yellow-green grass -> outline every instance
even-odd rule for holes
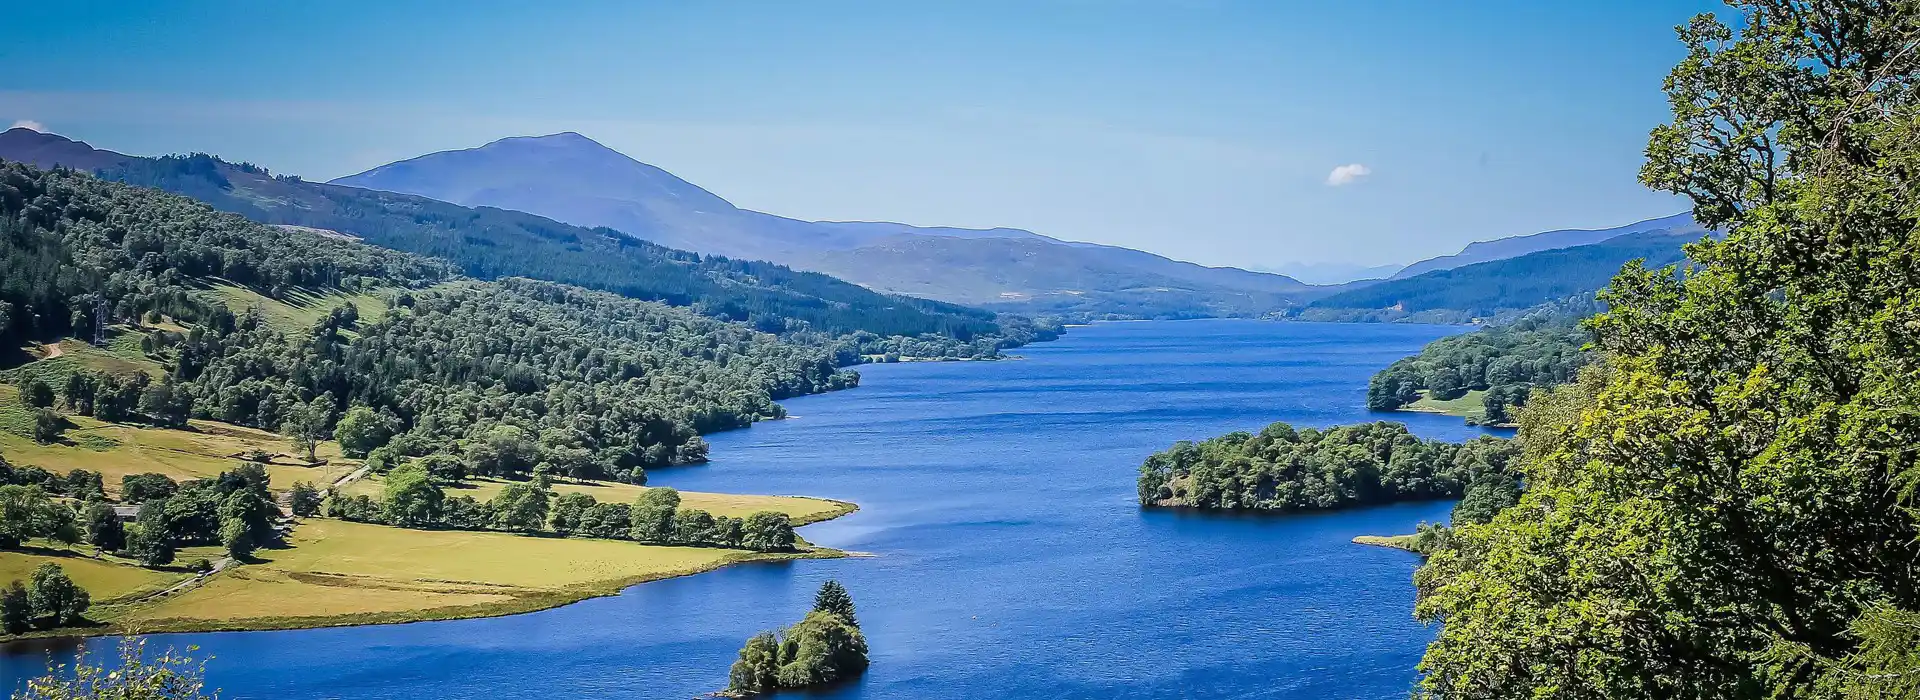
[[[254,307],[258,307],[269,324],[283,330],[296,330],[308,328],[342,304],[349,302],[354,304],[361,318],[369,320],[377,318],[385,313],[388,306],[380,293],[317,292],[310,290],[295,290],[287,294],[285,299],[273,299],[248,288],[227,284],[215,284],[210,288],[234,313],[241,314]]]
[[[144,372],[157,377],[164,371],[160,363],[145,356],[140,350],[139,344],[145,332],[116,327],[105,347],[97,347],[80,340],[65,338],[52,344],[58,351],[57,355],[45,345],[32,345],[22,348],[20,355],[32,360],[0,372],[0,377],[13,385],[28,377],[40,379],[59,390],[70,374],[83,370],[121,375]]]
[[[161,590],[186,578],[186,573],[145,569],[128,563],[92,558],[67,548],[50,546],[29,551],[8,550],[0,552],[0,585],[16,580],[29,582],[34,570],[47,563],[58,564],[72,580],[87,591],[96,603],[109,603],[115,600],[143,595]]]
[[[740,518],[762,510],[786,513],[798,525],[830,519],[853,511],[857,507],[850,503],[811,497],[755,495],[681,491],[681,508],[704,510],[713,514]],[[559,480],[551,485],[556,493],[587,493],[600,502],[632,503],[651,488],[618,482]],[[489,500],[512,482],[489,478],[468,480],[470,485],[446,490],[449,497],[468,496],[480,501]],[[370,475],[346,487],[345,492],[350,495],[364,494],[378,498],[385,485],[379,475]]]
[[[1428,392],[1422,391],[1422,397],[1414,402],[1406,406],[1401,410],[1442,414],[1478,420],[1484,416],[1484,390],[1470,390],[1455,399],[1443,400],[1431,397]]]
[[[161,473],[178,480],[213,477],[239,463],[234,455],[257,449],[276,454],[295,454],[294,448],[282,437],[268,432],[209,421],[192,420],[188,430],[103,422],[86,416],[66,416],[71,425],[61,443],[41,444],[11,429],[0,430],[0,454],[13,464],[38,467],[60,473],[78,469],[101,472],[108,493],[117,494],[122,476],[138,473]],[[340,458],[336,443],[323,443],[316,452],[329,463],[315,468],[273,463],[266,466],[273,488],[284,489],[301,480],[324,486],[357,468],[357,462]],[[18,406],[11,388],[0,388],[0,406]]]
[[[487,532],[413,530],[314,518],[296,527],[288,547],[259,551],[260,561],[217,574],[208,583],[162,599],[110,612],[111,631],[266,629],[380,623],[502,615],[541,609],[616,592],[641,582],[702,572],[740,561],[842,555],[829,549],[780,556],[725,549],[651,546],[622,541],[536,537]]]
[[[1398,549],[1415,553],[1420,553],[1417,543],[1419,535],[1415,534],[1404,534],[1406,535],[1387,536],[1365,535],[1353,537],[1352,542],[1358,544]]]

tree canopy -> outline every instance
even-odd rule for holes
[[[1273,423],[1257,434],[1237,432],[1196,443],[1182,442],[1149,457],[1140,468],[1139,493],[1141,505],[1285,511],[1333,509],[1398,501],[1459,497],[1467,485],[1486,474],[1505,474],[1515,449],[1509,440],[1483,436],[1463,444],[1419,439],[1398,423],[1378,422],[1325,429],[1297,429],[1285,423]]]
[[[1603,358],[1560,394],[1561,409],[1522,422],[1524,495],[1484,525],[1463,525],[1417,574],[1420,618],[1442,624],[1423,662],[1422,693],[1445,698],[1788,697],[1914,697],[1920,690],[1920,524],[1915,514],[1920,415],[1920,189],[1914,185],[1920,154],[1920,6],[1907,2],[1752,0],[1732,3],[1738,22],[1702,15],[1679,30],[1688,52],[1666,82],[1674,119],[1652,131],[1642,178],[1651,186],[1690,197],[1698,220],[1728,234],[1690,246],[1691,270],[1628,269],[1602,295],[1609,308],[1588,322]]]

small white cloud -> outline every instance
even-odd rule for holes
[[[1330,186],[1341,186],[1353,183],[1371,174],[1371,169],[1362,164],[1356,163],[1336,167],[1327,175],[1326,184]]]
[[[39,122],[32,120],[23,119],[15,121],[12,125],[12,128],[24,128],[39,132],[45,133],[45,126]]]

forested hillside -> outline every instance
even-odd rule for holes
[[[774,399],[852,385],[858,377],[835,367],[843,345],[785,343],[771,335],[674,307],[546,282],[456,280],[445,263],[355,242],[257,224],[181,197],[66,171],[44,171],[0,163],[0,237],[0,337],[9,347],[68,334],[91,338],[98,331],[147,333],[143,347],[166,364],[163,377],[133,376],[135,402],[93,400],[125,389],[124,376],[82,376],[57,387],[65,404],[92,412],[103,406],[166,425],[200,417],[277,430],[306,441],[331,435],[338,418],[357,414],[404,456],[462,450],[497,474],[527,473],[543,463],[555,472],[643,481],[646,467],[704,460],[706,447],[697,434],[781,415]],[[270,298],[313,289],[386,290],[386,313],[362,319],[354,306],[342,306],[306,327],[287,329],[256,313],[235,314],[205,287],[217,284],[241,285]],[[184,323],[185,333],[157,328]]]
[[[1637,259],[1654,268],[1685,261],[1683,245],[1698,238],[1689,234],[1676,235],[1663,231],[1627,235],[1596,244],[1538,252],[1516,257],[1426,273],[1349,290],[1313,301],[1298,317],[1308,320],[1341,320],[1467,322],[1579,295],[1589,296],[1606,285],[1623,264]]]
[[[1420,666],[1424,698],[1920,698],[1920,421],[1920,192],[1914,172],[1920,161],[1920,9],[1911,3],[1735,1],[1731,24],[1704,14],[1679,30],[1687,52],[1665,82],[1673,119],[1653,129],[1641,177],[1647,185],[1691,198],[1696,220],[1727,234],[1690,246],[1691,271],[1627,269],[1601,295],[1608,308],[1592,320],[1598,359],[1572,383],[1522,411],[1524,495],[1486,524],[1461,525],[1417,572],[1417,616],[1438,630]]]
[[[1009,344],[1033,340],[1031,323],[1003,334],[992,313],[933,301],[878,293],[822,274],[796,271],[781,265],[700,255],[657,246],[609,229],[587,229],[516,211],[465,207],[416,196],[310,182],[243,163],[234,164],[203,154],[149,158],[113,154],[56,136],[16,128],[0,135],[0,158],[34,158],[35,165],[82,163],[101,177],[186,195],[258,222],[302,226],[347,234],[380,246],[451,261],[462,273],[483,279],[518,275],[599,289],[634,298],[692,307],[712,317],[745,322],[768,332],[807,331],[839,335],[863,330],[882,337],[933,334],[965,342],[984,336],[1006,337]]]
[[[1471,391],[1483,391],[1479,421],[1494,424],[1510,422],[1512,409],[1524,405],[1533,388],[1567,383],[1593,358],[1584,348],[1591,336],[1578,326],[1579,315],[1550,307],[1510,323],[1435,340],[1414,356],[1404,358],[1375,374],[1368,385],[1367,406],[1373,410],[1396,410],[1425,397],[1443,400],[1455,399]]]

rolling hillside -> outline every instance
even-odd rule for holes
[[[1427,259],[1410,264],[1393,274],[1390,279],[1405,279],[1438,270],[1453,269],[1479,263],[1511,258],[1543,251],[1589,245],[1632,234],[1664,231],[1673,235],[1699,235],[1705,232],[1687,212],[1607,229],[1576,229],[1558,230],[1471,243],[1458,254]]]
[[[182,194],[259,222],[336,232],[389,248],[449,260],[467,274],[484,279],[523,276],[600,289],[635,298],[692,307],[713,317],[750,322],[768,332],[808,329],[837,334],[864,330],[881,336],[939,334],[964,340],[1001,331],[992,313],[939,302],[883,294],[818,273],[797,271],[780,265],[705,256],[651,244],[609,229],[589,229],[517,211],[462,206],[425,197],[305,181],[244,163],[235,164],[202,154],[149,158],[104,151],[63,137],[17,128],[0,134],[0,158],[43,167],[63,166],[92,171],[105,178]]]
[[[1617,237],[1597,244],[1542,251],[1516,257],[1437,271],[1349,290],[1313,301],[1298,317],[1311,320],[1339,320],[1463,322],[1527,308],[1573,296],[1589,295],[1606,286],[1624,263],[1641,258],[1651,268],[1684,261],[1683,245],[1699,237],[1663,229]]]

